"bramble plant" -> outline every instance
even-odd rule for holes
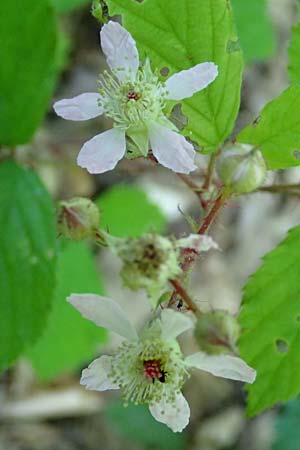
[[[41,335],[48,317],[50,329],[55,327],[56,317],[69,317],[81,327],[89,326],[72,310],[72,306],[93,323],[117,334],[124,339],[112,355],[101,355],[82,372],[81,382],[87,389],[101,391],[120,389],[125,403],[146,404],[154,418],[178,433],[189,424],[190,410],[182,391],[192,369],[196,368],[217,376],[247,383],[248,413],[254,415],[277,403],[291,399],[300,393],[299,319],[300,315],[300,226],[293,228],[283,242],[265,257],[262,265],[244,286],[241,311],[237,317],[221,309],[205,312],[190,288],[191,277],[197,261],[205,264],[205,252],[220,251],[217,237],[211,238],[211,228],[219,214],[233,198],[259,191],[299,195],[299,185],[271,185],[268,173],[300,165],[300,66],[294,52],[299,48],[300,26],[294,27],[290,50],[290,86],[263,108],[259,116],[237,134],[234,130],[240,106],[243,57],[235,27],[233,10],[229,0],[119,0],[93,1],[91,13],[99,21],[101,47],[109,67],[100,74],[98,91],[56,101],[53,106],[55,113],[65,120],[82,121],[105,115],[111,122],[111,128],[97,135],[83,145],[77,159],[78,166],[92,174],[99,174],[116,169],[120,160],[127,159],[127,167],[139,160],[144,160],[155,169],[161,166],[180,179],[198,198],[200,220],[185,216],[188,232],[178,236],[160,234],[162,219],[154,206],[148,203],[144,214],[153,216],[152,228],[137,225],[123,235],[117,232],[118,219],[105,220],[105,198],[96,201],[79,197],[59,202],[56,215],[49,195],[34,172],[16,162],[15,147],[29,142],[42,117],[60,67],[58,38],[53,11],[45,0],[44,11],[38,12],[48,28],[40,48],[44,63],[25,82],[24,95],[19,95],[19,84],[11,101],[11,82],[8,68],[2,69],[4,126],[0,134],[0,228],[5,239],[0,249],[0,335],[1,339],[0,368],[5,369],[25,350],[36,368],[47,377],[58,374],[62,363],[40,362],[38,337],[47,349],[49,337]],[[151,315],[141,330],[137,330],[115,299],[106,298],[95,280],[90,254],[82,242],[88,238],[96,248],[105,247],[121,260],[120,276],[124,287],[134,291],[145,290],[151,306]],[[76,368],[88,357],[92,359],[96,342],[104,340],[104,332],[92,330],[81,348],[71,350],[69,367]],[[176,337],[191,329],[198,352],[185,356]],[[32,84],[42,91],[40,102],[33,96],[32,114],[21,120],[24,109],[32,97]],[[81,246],[89,274],[81,278],[76,251]],[[135,191],[116,201],[113,208],[120,211],[126,201],[136,202]],[[64,279],[67,263],[71,273],[76,273],[76,293]],[[24,30],[31,27],[30,10],[35,0],[26,0]],[[197,154],[207,155],[207,166],[200,170]],[[16,20],[7,3],[2,6],[9,20]],[[5,41],[4,52],[14,51],[11,41]],[[60,295],[68,298],[62,306]]]

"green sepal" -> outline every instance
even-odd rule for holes
[[[138,156],[140,154],[146,157],[148,153],[149,147],[149,142],[148,131],[145,125],[138,125],[136,126],[132,126],[128,129],[126,133],[131,142],[129,143],[130,149],[134,150],[138,152]],[[129,156],[132,157],[132,155]]]

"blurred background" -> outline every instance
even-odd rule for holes
[[[245,417],[245,392],[242,385],[195,372],[186,385],[185,392],[191,406],[192,415],[190,424],[182,434],[175,434],[153,420],[145,407],[123,407],[118,394],[89,392],[79,385],[80,372],[95,356],[113,350],[118,340],[84,320],[66,304],[65,299],[71,292],[99,292],[119,301],[138,326],[143,324],[149,313],[149,307],[145,296],[124,289],[119,278],[120,262],[107,250],[100,250],[87,243],[60,242],[55,300],[49,319],[41,337],[14,366],[0,375],[0,450],[266,450],[300,450],[300,402],[296,400],[273,409],[251,420]],[[171,172],[141,160],[121,162],[116,170],[99,176],[92,176],[75,165],[76,157],[83,142],[111,126],[104,118],[83,122],[68,122],[56,117],[50,103],[48,114],[31,143],[16,152],[17,160],[34,168],[53,197],[58,200],[79,196],[94,198],[100,208],[102,225],[118,236],[138,236],[149,230],[178,235],[190,229],[181,211],[197,218],[199,210],[197,197]],[[259,265],[261,256],[273,248],[300,219],[299,197],[262,193],[255,193],[243,198],[231,200],[221,213],[211,233],[223,251],[213,251],[200,260],[193,277],[192,292],[203,309],[221,308],[237,313],[241,298],[241,290],[248,277]],[[247,124],[269,100],[278,95],[287,85],[287,49],[292,26],[296,17],[296,2],[292,0],[234,0],[233,4],[246,64],[238,129]],[[82,0],[52,0],[60,30],[60,56],[61,72],[52,102],[96,89],[96,79],[106,65],[99,46],[99,23],[90,15],[90,2]],[[300,168],[268,175],[268,182],[300,183]],[[185,351],[190,352],[192,344],[187,337],[182,344]],[[206,157],[199,156],[199,164],[206,168]]]

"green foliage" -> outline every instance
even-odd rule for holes
[[[284,409],[277,419],[276,428],[276,437],[272,446],[272,450],[299,450],[300,434],[299,421],[300,423],[300,403],[299,398],[295,400],[291,401],[284,407]]]
[[[237,26],[238,34],[246,62],[249,63],[256,60],[262,60],[269,57],[274,53],[275,45],[274,31],[273,30],[272,25],[267,13],[267,5],[266,0],[232,0],[233,7]]]
[[[288,51],[289,61],[288,71],[290,83],[292,84],[296,83],[300,83],[300,22],[292,28],[292,33],[289,47]]]
[[[71,11],[77,8],[79,8],[92,2],[89,0],[50,0],[53,6],[58,13],[66,13]]]
[[[166,219],[158,207],[150,201],[145,193],[137,187],[122,184],[111,188],[98,198],[97,203],[100,208],[101,214],[101,227],[108,229],[111,234],[121,237],[137,237],[148,232],[162,232],[166,225]]]
[[[33,343],[42,332],[49,312],[55,283],[55,228],[54,211],[51,199],[38,178],[32,171],[22,168],[11,161],[0,163],[0,293],[0,370],[8,366],[23,350],[29,344]]]
[[[106,408],[105,413],[106,418],[112,423],[119,433],[130,441],[141,445],[148,450],[183,450],[185,447],[185,439],[184,434],[175,434],[164,425],[159,423],[154,420],[146,406],[142,405],[137,406],[131,404],[126,408],[120,403],[115,402],[111,404]]]
[[[85,293],[90,292],[103,294],[102,283],[94,263],[91,252],[84,243],[69,242],[59,251],[57,275],[57,288],[53,306],[48,323],[41,338],[33,348],[27,353],[40,379],[51,379],[60,374],[78,368],[83,364],[91,360],[95,354],[98,344],[104,343],[106,336],[106,331],[86,320],[70,305],[66,302],[66,298],[72,293]]]
[[[244,331],[239,343],[241,357],[245,359],[258,373],[256,382],[249,387],[249,398],[248,411],[250,415],[256,414],[280,401],[285,402],[299,394],[300,390],[300,305],[299,301],[300,295],[300,227],[296,227],[289,232],[286,239],[270,253],[264,257],[264,263],[252,277],[245,287],[240,319],[240,323]]]
[[[218,64],[219,74],[217,78],[208,88],[189,99],[182,101],[182,112],[188,119],[188,124],[184,131],[190,138],[201,146],[204,152],[213,152],[228,136],[232,130],[240,106],[240,89],[242,70],[242,55],[238,45],[230,2],[226,0],[208,0],[204,1],[194,0],[145,0],[140,3],[135,0],[107,0],[110,15],[121,14],[124,26],[131,32],[138,44],[141,54],[146,53],[150,58],[154,67],[163,68],[168,68],[171,74],[205,61],[212,61]],[[168,41],[168,45],[161,44]]]
[[[238,141],[244,143],[252,144],[259,147],[263,154],[270,169],[274,170],[286,168],[300,165],[300,159],[299,155],[300,145],[300,85],[294,85],[285,90],[281,95],[270,102],[265,106],[256,120],[245,128],[237,137]]]
[[[0,115],[1,119],[0,138],[0,144],[11,146],[27,143],[41,122],[46,111],[54,88],[58,67],[58,42],[55,15],[47,0],[26,0],[18,1],[1,1],[0,6],[0,31],[1,53],[0,84],[1,88],[0,97]]]

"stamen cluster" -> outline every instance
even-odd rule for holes
[[[100,87],[99,91],[102,98],[99,102],[99,106],[103,107],[106,115],[114,120],[116,126],[127,129],[133,126],[140,126],[141,123],[146,124],[150,121],[157,121],[164,118],[163,111],[166,104],[167,90],[165,84],[159,80],[157,75],[152,73],[150,64],[146,63],[143,67],[139,69],[134,83],[130,80],[123,82],[119,81],[115,71],[110,72],[106,71],[100,76]]]
[[[112,358],[111,372],[109,374],[109,378],[122,389],[125,403],[131,402],[138,404],[146,403],[151,405],[165,397],[167,402],[174,403],[176,396],[180,391],[187,376],[187,374],[182,356],[180,350],[176,346],[169,343],[165,343],[159,338],[155,337],[158,332],[153,329],[142,339],[136,343],[124,342],[119,348],[116,353]]]

